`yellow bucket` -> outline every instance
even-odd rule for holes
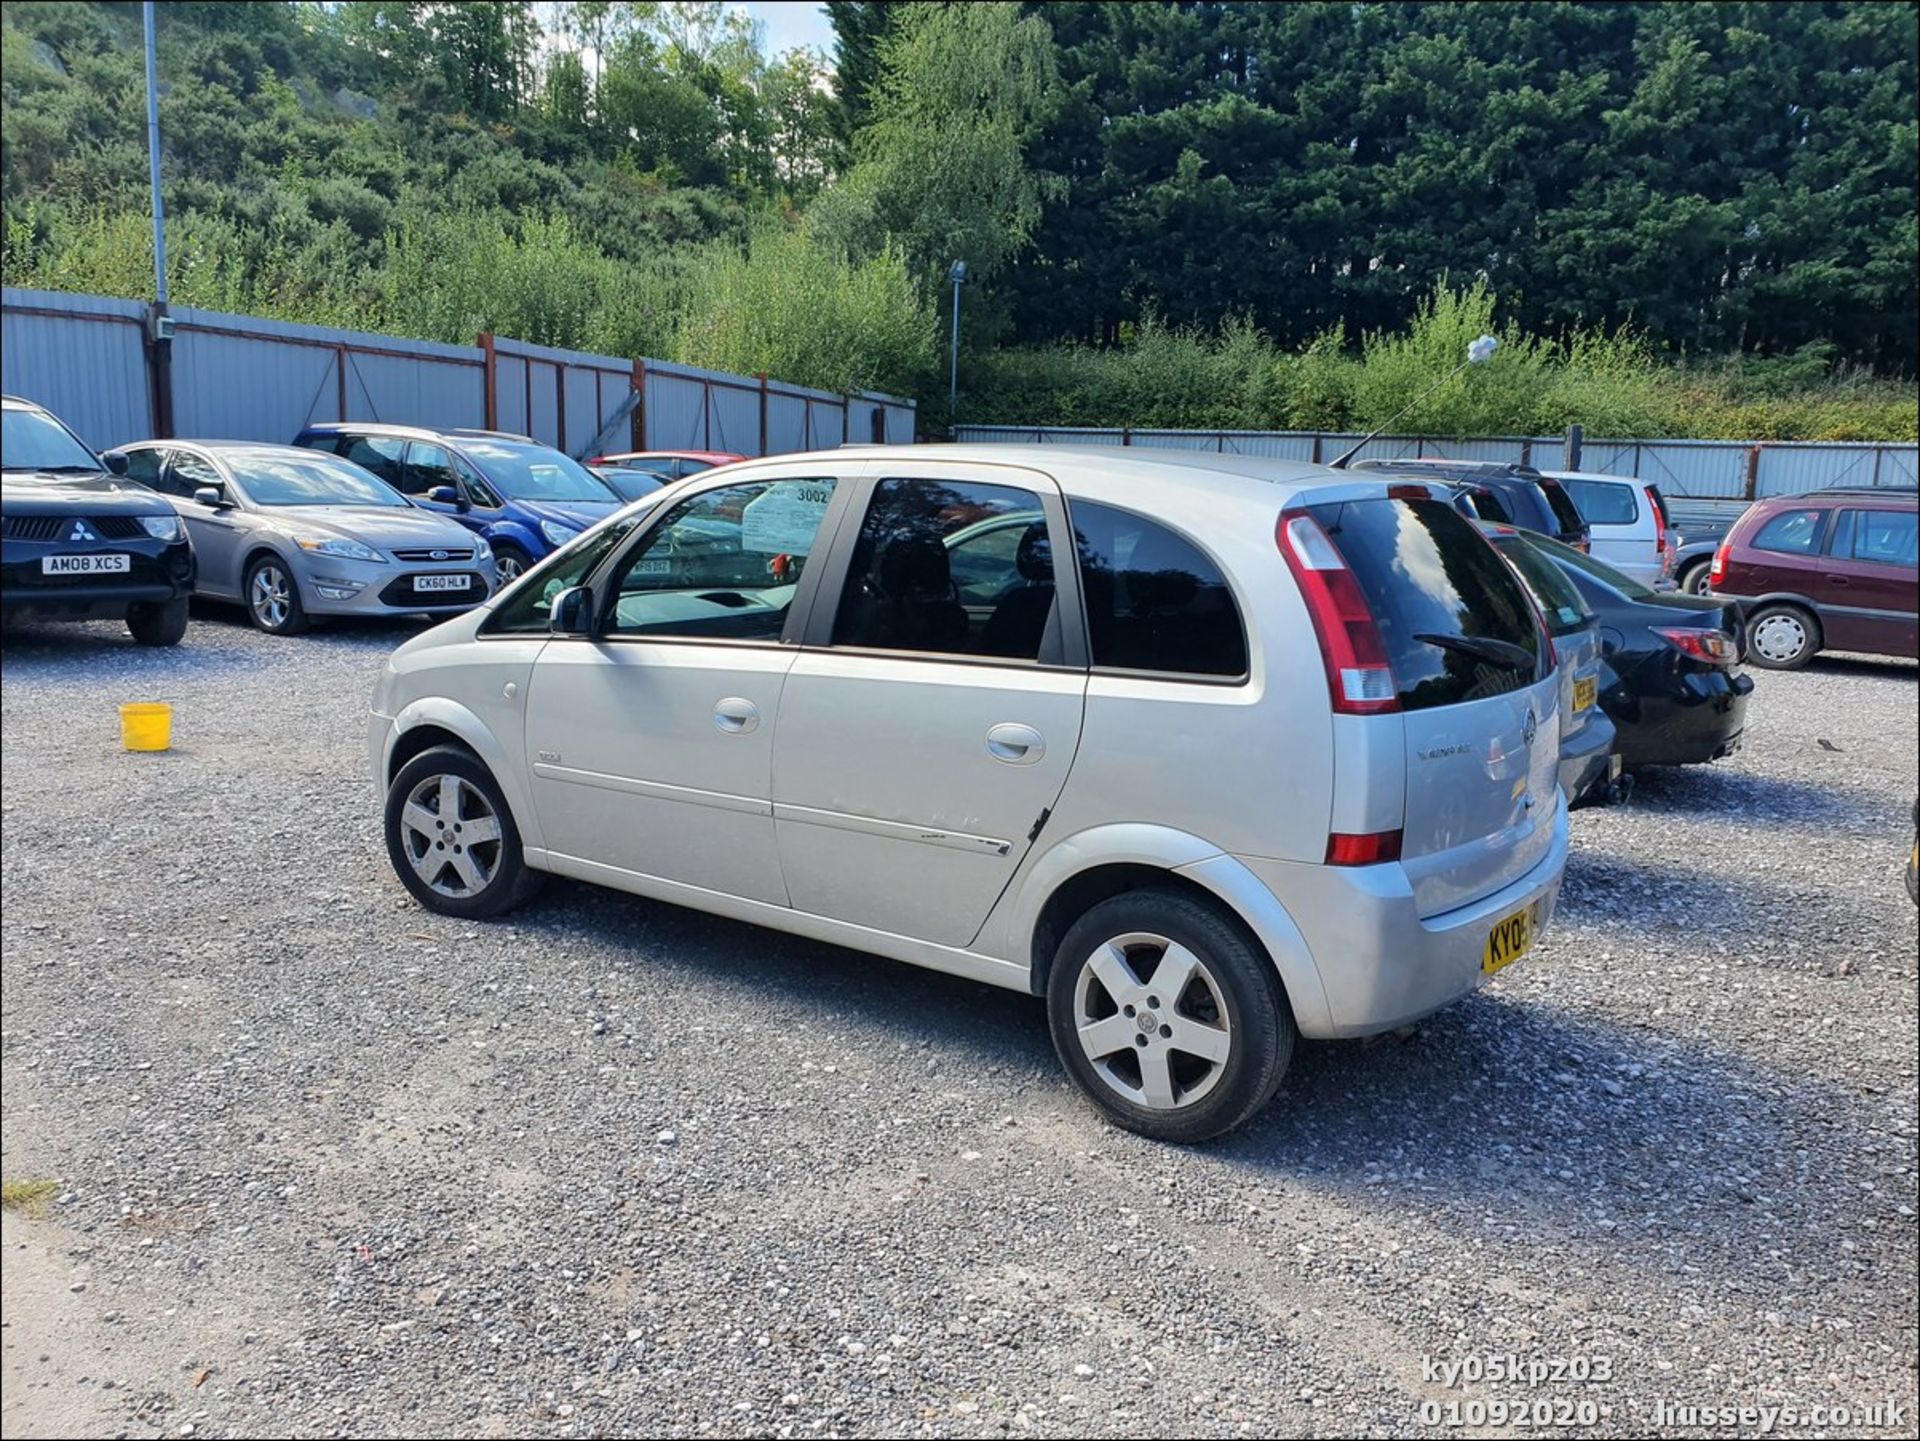
[[[169,749],[171,708],[166,702],[124,703],[119,708],[124,748],[130,751],[165,751]]]

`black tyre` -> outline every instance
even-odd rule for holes
[[[389,786],[384,809],[384,830],[391,863],[402,884],[428,909],[454,917],[477,919],[500,915],[523,903],[539,889],[545,874],[526,867],[519,835],[504,797],[487,767],[471,752],[455,746],[437,746],[420,754],[404,765]]]
[[[1747,617],[1745,627],[1745,659],[1755,666],[1773,670],[1794,670],[1805,666],[1822,647],[1823,638],[1819,623],[1809,611],[1798,605],[1777,602],[1757,606]]]
[[[309,622],[300,598],[298,583],[287,564],[276,556],[262,556],[248,567],[243,600],[251,621],[260,630],[277,635],[295,635],[307,629]]]
[[[1683,568],[1676,579],[1677,589],[1686,594],[1704,596],[1709,593],[1711,573],[1711,558],[1704,558],[1695,561]]]
[[[186,597],[166,602],[139,603],[129,606],[125,622],[135,641],[144,646],[174,646],[185,636],[189,617],[189,604]]]
[[[499,589],[504,589],[534,564],[532,558],[518,546],[511,542],[500,542],[493,547]]]
[[[1230,1131],[1263,1107],[1280,1086],[1297,1034],[1283,988],[1271,962],[1241,926],[1212,905],[1178,891],[1141,888],[1109,899],[1087,910],[1062,939],[1049,973],[1047,999],[1050,1027],[1057,1054],[1079,1087],[1115,1124],[1155,1139],[1178,1143],[1198,1143]]]

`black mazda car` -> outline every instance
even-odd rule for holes
[[[1601,639],[1600,705],[1616,728],[1616,750],[1625,769],[1704,763],[1732,754],[1741,744],[1747,698],[1754,682],[1740,670],[1744,634],[1738,608],[1732,601],[1655,591],[1609,566],[1544,536],[1520,531],[1524,543],[1556,563],[1598,618]]]
[[[27,617],[61,620],[124,619],[135,640],[146,645],[174,645],[184,636],[195,569],[190,542],[176,512],[159,494],[121,477],[48,411],[29,401],[0,396],[0,610],[8,624]]]

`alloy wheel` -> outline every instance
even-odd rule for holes
[[[471,898],[489,887],[500,866],[503,834],[499,818],[483,792],[463,777],[447,774],[429,775],[414,786],[401,812],[400,829],[406,857],[421,881],[435,892],[453,898]]]
[[[496,554],[495,566],[499,584],[503,588],[519,578],[524,569],[518,558],[510,554]]]
[[[264,629],[277,630],[286,624],[292,609],[292,593],[290,576],[276,564],[267,563],[261,565],[255,570],[249,593],[249,603],[255,618]]]
[[[1124,1100],[1152,1110],[1176,1110],[1200,1102],[1219,1081],[1232,1050],[1231,1023],[1218,979],[1197,954],[1162,935],[1135,931],[1108,939],[1080,964],[1073,1001],[1073,1023],[1080,1046],[1101,1081]]]

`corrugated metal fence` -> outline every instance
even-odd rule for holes
[[[632,449],[703,449],[758,455],[858,443],[911,441],[916,427],[914,402],[875,393],[844,395],[661,362],[591,355],[482,334],[472,348],[180,307],[172,311],[173,429],[177,436],[289,442],[306,423],[339,420],[492,428],[526,434],[577,456]],[[92,444],[104,448],[155,435],[156,423],[147,352],[148,307],[139,301],[7,287],[0,295],[0,389],[47,405]]]
[[[1908,444],[1602,439],[1584,440],[1580,467],[1589,471],[1633,476],[1655,483],[1674,497],[1742,499],[1779,494],[1795,494],[1830,486],[1914,486],[1920,469],[1920,446]],[[1105,445],[1204,450],[1322,462],[1332,460],[1364,437],[1359,433],[1340,433],[959,425],[953,438],[966,442]],[[1549,469],[1564,468],[1565,437],[1493,437],[1459,440],[1427,436],[1381,436],[1362,448],[1355,459],[1426,457],[1517,462]]]

